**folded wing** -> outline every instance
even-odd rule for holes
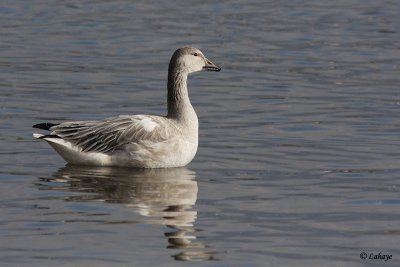
[[[133,116],[121,116],[100,121],[80,121],[63,123],[50,127],[51,135],[55,135],[67,141],[80,148],[84,152],[95,152],[110,153],[130,143],[145,143],[149,145],[167,140],[169,135],[169,129],[168,125],[159,125],[165,123],[162,117],[143,115],[137,115]]]

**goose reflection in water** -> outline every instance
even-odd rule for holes
[[[213,252],[206,251],[207,246],[201,242],[196,241],[194,224],[197,217],[197,212],[194,208],[197,199],[198,187],[195,177],[195,172],[191,171],[184,167],[180,168],[158,169],[137,169],[102,167],[85,167],[68,165],[55,173],[51,179],[41,178],[45,182],[60,182],[65,185],[59,186],[50,183],[41,184],[41,188],[45,187],[52,190],[64,190],[67,182],[69,191],[78,192],[85,192],[90,194],[69,196],[66,201],[103,201],[111,203],[122,203],[149,219],[139,223],[164,225],[172,229],[164,234],[168,241],[167,248],[183,250],[179,253],[171,256],[176,260],[215,260]]]

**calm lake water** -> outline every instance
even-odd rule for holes
[[[400,1],[345,0],[333,1],[144,1],[8,1],[0,3],[0,266],[400,266],[400,29]],[[66,166],[63,160],[45,143],[33,139],[31,125],[45,121],[57,122],[98,119],[123,114],[153,113],[165,114],[167,64],[174,50],[185,45],[198,46],[210,60],[222,66],[222,72],[196,74],[189,78],[190,97],[200,119],[199,151],[193,162],[185,168],[158,170],[144,170]],[[379,253],[393,256],[387,261],[372,258]],[[360,253],[367,253],[367,259],[360,259]]]

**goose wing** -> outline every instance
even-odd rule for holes
[[[52,135],[55,135],[67,141],[80,148],[84,152],[96,152],[109,153],[129,143],[145,143],[149,144],[162,142],[169,138],[171,128],[165,118],[156,116],[142,115],[136,115],[132,116],[121,116],[100,121],[79,121],[62,123],[51,127]]]

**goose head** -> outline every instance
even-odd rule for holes
[[[183,47],[185,48],[180,48],[175,51],[171,59],[169,67],[169,72],[181,72],[189,74],[194,72],[203,71],[218,71],[222,69],[216,65],[206,58],[200,50],[196,48],[190,47]]]

